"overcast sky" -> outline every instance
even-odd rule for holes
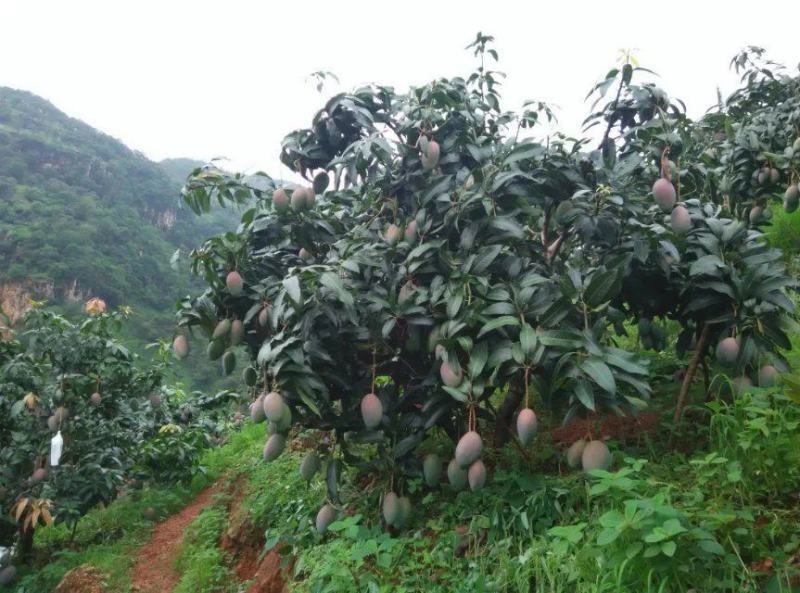
[[[731,1],[607,2],[495,0],[491,2],[412,0],[394,3],[347,0],[318,1],[85,0],[2,0],[3,27],[0,36],[0,84],[32,91],[52,101],[57,107],[156,159],[182,156],[204,159],[225,155],[239,168],[285,175],[277,159],[281,138],[292,129],[306,126],[323,102],[307,75],[321,69],[333,71],[342,81],[322,91],[324,96],[371,81],[404,89],[440,76],[465,75],[473,66],[473,57],[464,49],[478,30],[494,35],[501,60],[499,69],[507,73],[504,108],[518,108],[525,99],[545,100],[558,106],[561,129],[576,134],[589,106],[583,101],[589,87],[616,63],[619,48],[635,48],[640,64],[659,73],[663,87],[686,102],[691,115],[698,116],[715,101],[716,85],[730,91],[737,80],[727,67],[731,56],[748,43],[768,48],[770,57],[794,69],[800,58],[800,0],[759,3]]]

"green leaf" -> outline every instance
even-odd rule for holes
[[[474,261],[471,271],[472,274],[479,274],[485,271],[497,257],[502,249],[502,245],[491,245],[481,250],[477,255]]]
[[[602,388],[613,395],[616,391],[616,384],[612,373],[608,366],[599,358],[593,357],[584,361],[580,364],[580,368]]]
[[[460,402],[465,402],[469,399],[466,393],[457,388],[446,386],[441,387],[456,400]]]
[[[487,345],[484,341],[475,346],[470,353],[470,358],[468,364],[468,370],[470,377],[475,378],[479,376],[483,370],[488,359],[488,350]]]
[[[593,274],[589,283],[584,292],[584,301],[590,308],[595,308],[608,301],[615,296],[619,288],[618,278],[615,270],[607,270],[601,267]]]
[[[300,307],[303,303],[299,280],[297,276],[290,276],[285,278],[282,283],[285,290],[289,297],[296,306]]]
[[[718,276],[718,271],[726,266],[719,257],[715,255],[706,255],[701,257],[692,264],[689,272],[690,276],[707,275]]]
[[[661,550],[665,555],[669,557],[673,557],[676,551],[677,547],[676,543],[673,541],[668,541],[661,544]]]
[[[477,337],[479,338],[489,332],[504,326],[516,326],[520,323],[518,318],[511,316],[502,316],[492,320],[484,325],[479,332]]]
[[[595,412],[595,399],[591,384],[583,379],[576,382],[575,389],[575,394],[584,407]]]
[[[347,306],[352,306],[354,302],[352,295],[346,290],[340,277],[332,272],[324,272],[320,278],[321,284],[332,290],[337,296],[340,301]]]
[[[583,337],[578,333],[561,330],[549,330],[539,334],[538,339],[543,345],[558,348],[564,350],[573,350],[583,346]]]
[[[604,546],[609,544],[616,540],[620,536],[620,531],[614,528],[607,528],[602,530],[598,536],[597,541],[598,546]]]
[[[523,351],[526,356],[530,355],[533,352],[537,345],[537,338],[535,330],[528,323],[524,323],[520,331],[520,343]]]

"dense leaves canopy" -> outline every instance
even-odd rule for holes
[[[634,79],[647,73],[627,59],[591,90],[596,99],[587,126],[603,131],[599,144],[555,134],[540,142],[532,137],[540,118],[553,116],[547,106],[531,101],[520,114],[502,110],[498,90],[501,74],[487,69],[484,62],[496,57],[489,37],[479,35],[472,46],[482,66],[468,78],[439,79],[403,94],[389,87],[369,86],[332,97],[314,117],[311,127],[287,135],[280,160],[312,185],[281,184],[262,174],[245,176],[198,170],[183,189],[186,202],[199,213],[216,200],[249,204],[237,232],[213,238],[193,253],[194,265],[210,287],[202,296],[183,301],[180,325],[199,328],[212,339],[210,354],[215,360],[229,344],[224,331],[213,334],[221,319],[240,319],[259,382],[253,392],[279,390],[296,425],[333,431],[335,441],[327,447],[329,496],[336,501],[338,462],[419,475],[419,447],[428,432],[440,427],[454,439],[498,414],[496,393],[522,394],[524,405],[546,405],[568,418],[586,409],[630,413],[643,404],[650,391],[645,361],[614,346],[630,320],[648,324],[649,346],[664,348],[663,320],[676,319],[683,329],[678,350],[689,349],[703,332],[702,355],[723,336],[734,335],[741,340],[739,371],[752,374],[765,362],[784,364],[777,350],[789,346],[784,329],[792,314],[783,265],[743,208],[753,203],[751,175],[773,162],[788,179],[798,162],[789,149],[779,158],[766,150],[791,145],[799,119],[796,109],[772,113],[764,94],[784,92],[787,102],[798,80],[756,76],[720,112],[695,123],[686,118],[682,105],[651,83],[639,84]],[[672,181],[689,227],[671,222],[672,211],[652,202],[651,186],[661,176]],[[376,392],[383,412],[377,428],[366,428],[358,409],[363,396]],[[744,157],[736,156],[761,118],[773,117]],[[243,277],[244,291],[225,283],[231,270]],[[364,444],[377,444],[379,456]],[[755,201],[772,197],[761,191]]]

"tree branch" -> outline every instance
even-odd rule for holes
[[[682,413],[693,378],[701,361],[704,357],[710,329],[709,325],[705,324],[704,325],[697,343],[694,354],[691,360],[682,384],[673,418],[674,423],[678,423],[682,417]]]

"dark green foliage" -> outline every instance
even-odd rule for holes
[[[154,391],[161,388],[162,370],[159,364],[144,371],[138,369],[133,355],[113,337],[124,320],[120,313],[105,314],[74,323],[41,309],[32,309],[26,317],[24,342],[6,342],[0,360],[0,507],[8,510],[22,497],[53,500],[51,512],[56,522],[73,521],[97,503],[112,501],[137,456],[139,444],[154,431],[157,413],[148,403]],[[45,463],[52,433],[47,421],[50,414],[56,428],[62,432],[65,445],[60,466],[40,470],[31,484],[26,479]],[[91,402],[91,395],[99,388],[103,398],[99,405]],[[0,522],[9,521],[8,514],[2,513]]]
[[[339,461],[380,476],[397,490],[420,473],[418,448],[433,431],[443,431],[454,441],[467,434],[454,455],[463,469],[480,459],[480,434],[511,418],[497,418],[492,396],[517,391],[523,375],[548,410],[567,420],[586,412],[634,413],[651,394],[646,359],[616,347],[631,320],[642,320],[642,345],[661,351],[674,343],[680,356],[696,347],[699,360],[724,336],[735,335],[740,342],[737,373],[752,374],[766,362],[783,371],[794,306],[785,293],[795,284],[757,226],[749,225],[746,212],[718,192],[727,170],[749,177],[762,170],[765,189],[788,176],[791,163],[750,155],[743,164],[704,155],[720,126],[716,114],[692,123],[680,103],[650,83],[638,82],[645,72],[629,63],[613,69],[591,90],[596,99],[586,125],[601,124],[606,131],[598,147],[556,134],[546,143],[512,132],[533,126],[547,107],[518,114],[501,110],[496,73],[485,69],[485,60],[497,57],[487,37],[479,35],[472,46],[483,62],[469,78],[439,79],[405,93],[370,85],[330,98],[308,128],[290,133],[282,144],[281,161],[308,182],[323,171],[333,182],[310,210],[304,185],[291,188],[293,213],[286,215],[273,208],[275,181],[266,176],[215,173],[194,176],[183,191],[186,204],[201,213],[214,201],[249,202],[237,232],[212,238],[192,254],[193,266],[209,287],[201,296],[183,300],[180,324],[211,334],[217,318],[234,315],[246,324],[244,343],[265,381],[254,392],[278,389],[300,428],[330,431],[332,444],[320,448],[330,461],[327,482],[330,499],[338,500]],[[381,405],[381,423],[357,414],[363,394],[373,392]],[[224,277],[235,265],[247,289],[235,298],[224,289]],[[795,134],[796,114],[787,111],[779,122],[782,147]],[[677,342],[667,341],[666,321],[681,327]],[[257,324],[256,315],[268,303],[268,324]],[[670,212],[681,201],[674,230]],[[798,82],[793,79],[780,82],[792,91]],[[405,230],[413,221],[415,229],[406,241]]]

